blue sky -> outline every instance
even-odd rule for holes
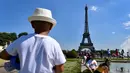
[[[105,49],[109,48],[111,49],[120,48],[121,44],[126,40],[130,33],[130,0],[1,0],[0,3],[0,26],[0,32],[14,32],[18,33],[23,32],[25,31],[29,33],[33,33],[33,29],[32,29],[30,24],[28,21],[28,17],[32,15],[35,9],[36,8],[40,7],[42,8],[46,8],[51,10],[53,14],[53,17],[57,20],[57,24],[56,27],[54,27],[50,34],[53,37],[60,43],[62,48],[65,49],[78,49],[80,43],[82,39],[82,35],[84,30],[84,25],[85,19],[84,15],[85,11],[84,9],[86,4],[87,4],[89,9],[88,12],[88,19],[90,35],[96,49]]]

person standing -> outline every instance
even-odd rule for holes
[[[118,59],[119,54],[118,49],[116,49],[116,56]]]
[[[127,57],[129,60],[129,52],[127,52]]]
[[[121,56],[123,59],[124,55],[124,50],[122,48],[121,52]]]
[[[111,54],[109,49],[107,49],[108,58],[110,58],[110,54]]]
[[[100,53],[100,57],[103,58],[103,50],[101,49]]]
[[[41,8],[36,8],[33,15],[28,18],[28,19],[31,24],[33,29],[34,29],[34,33],[24,36],[22,36],[9,45],[5,50],[0,53],[0,58],[7,60],[11,59],[10,58],[10,56],[16,56],[18,55],[20,62],[20,69],[19,73],[62,73],[64,70],[64,64],[66,61],[65,57],[63,53],[59,43],[56,40],[49,36],[49,33],[52,28],[56,25],[56,20],[53,18],[52,17],[51,11],[47,9]]]

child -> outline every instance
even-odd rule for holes
[[[96,60],[93,59],[92,56],[89,55],[86,60],[86,66],[91,72],[95,71],[97,67],[97,63]]]

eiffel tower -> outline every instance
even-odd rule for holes
[[[94,53],[95,49],[91,40],[89,32],[88,21],[88,8],[86,4],[85,11],[85,27],[83,36],[82,41],[80,44],[79,49],[79,53],[82,49],[86,48],[91,50],[92,53],[93,51]],[[87,43],[85,42],[87,39]]]

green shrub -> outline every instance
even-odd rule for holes
[[[79,55],[78,54],[74,49],[72,50],[67,52],[66,55],[67,58],[75,58]]]

